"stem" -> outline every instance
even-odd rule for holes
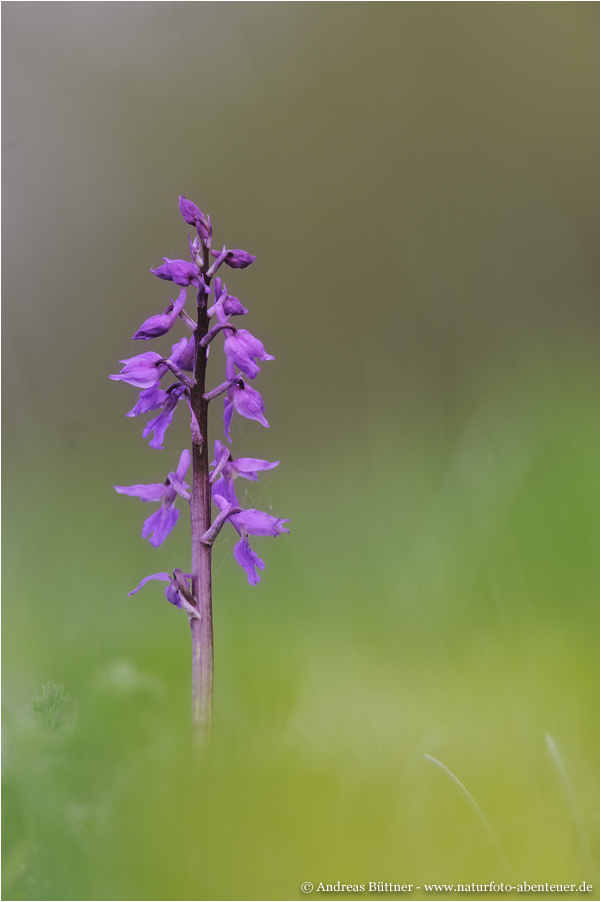
[[[207,347],[220,331],[227,329],[234,333],[238,330],[228,322],[222,322],[224,323],[219,323],[212,327],[204,338],[201,343],[203,347]]]
[[[210,736],[212,716],[213,676],[213,644],[211,578],[211,546],[203,545],[202,538],[211,526],[211,493],[209,480],[208,431],[208,403],[204,397],[207,357],[205,348],[200,345],[208,331],[207,300],[208,295],[201,286],[197,294],[198,324],[194,333],[195,345],[194,385],[190,392],[191,408],[199,426],[200,434],[193,435],[192,450],[193,474],[192,478],[191,519],[192,545],[191,553],[192,573],[192,590],[199,609],[200,619],[191,618],[192,650],[192,725],[195,737],[200,744],[206,744]],[[204,270],[208,270],[209,250],[203,243]]]
[[[236,375],[218,386],[210,392],[209,392],[204,395],[204,399],[207,403],[227,391],[233,385],[238,383],[239,387],[241,382],[243,386],[243,381],[239,375]]]

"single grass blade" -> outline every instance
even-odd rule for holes
[[[555,742],[550,734],[545,734],[546,746],[552,761],[558,773],[572,821],[576,830],[586,865],[594,871],[595,867],[591,855],[588,837],[581,811],[578,804],[562,758]]]
[[[514,871],[493,829],[482,811],[470,793],[457,777],[441,762],[432,756],[426,753],[423,757],[442,770],[450,781],[461,793],[468,802],[476,814],[501,858],[509,874],[514,878]]]

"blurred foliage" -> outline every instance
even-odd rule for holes
[[[574,374],[557,374],[557,383],[517,374],[520,390],[507,385],[436,441],[428,421],[408,439],[383,421],[364,466],[371,479],[353,483],[351,457],[322,456],[328,481],[297,468],[295,485],[279,486],[279,504],[293,516],[294,533],[260,547],[268,565],[262,584],[252,592],[231,562],[231,538],[216,552],[216,719],[213,747],[203,760],[195,761],[188,734],[189,653],[186,618],[166,603],[160,589],[131,600],[124,597],[155,555],[128,537],[141,521],[141,509],[119,513],[103,485],[115,462],[96,461],[94,483],[75,496],[68,557],[43,520],[36,523],[48,540],[31,545],[32,513],[25,504],[13,520],[8,551],[19,575],[33,546],[38,562],[25,583],[5,577],[5,594],[13,599],[4,619],[11,636],[31,636],[10,665],[15,678],[7,693],[15,701],[42,674],[55,673],[78,702],[77,722],[50,756],[13,703],[6,731],[4,848],[7,899],[266,899],[299,898],[302,880],[441,882],[508,880],[500,853],[464,798],[422,756],[429,753],[450,768],[482,809],[518,878],[551,882],[594,881],[590,863],[598,832],[597,777],[596,605],[595,600],[592,408]],[[105,528],[102,551],[75,540],[90,505]],[[546,732],[554,737],[569,779],[586,842],[545,741]],[[328,538],[325,542],[314,505],[317,493],[327,493]],[[86,592],[74,610],[72,591],[60,591],[55,571]],[[57,700],[64,697],[57,687],[37,697]],[[182,554],[187,540],[173,537]],[[70,471],[76,485],[87,477]]]

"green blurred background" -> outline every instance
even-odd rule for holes
[[[3,3],[4,193],[4,716],[4,899],[260,900],[302,898],[300,883],[595,882],[598,832],[596,526],[597,3],[564,3],[22,3]],[[228,278],[228,288],[252,310],[245,323],[275,356],[257,380],[272,428],[237,421],[234,453],[282,460],[245,498],[291,520],[291,535],[257,543],[267,571],[254,590],[232,559],[233,536],[223,536],[215,553],[216,698],[212,752],[196,762],[189,743],[190,642],[187,619],[166,603],[158,583],[130,600],[126,594],[145,574],[187,565],[190,537],[185,520],[158,551],[138,536],[148,508],[115,494],[111,485],[163,480],[187,439],[186,417],[179,411],[162,453],[147,448],[139,421],[123,418],[137,392],[108,378],[121,358],[143,351],[129,338],[144,319],[164,307],[169,287],[150,276],[149,267],[185,253],[185,230],[176,203],[183,192],[214,218],[216,240],[257,253],[257,264]],[[71,701],[57,698],[54,726],[30,699],[52,680],[63,684]],[[441,760],[469,790],[497,836],[495,844],[464,796],[423,754]]]

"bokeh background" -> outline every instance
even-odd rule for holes
[[[3,3],[4,194],[4,899],[261,900],[302,898],[300,883],[583,882],[598,886],[596,512],[597,4],[586,2],[492,3],[22,3]],[[182,192],[214,218],[216,240],[257,254],[253,268],[232,273],[227,286],[252,310],[245,323],[276,357],[257,378],[272,429],[240,420],[234,430],[234,453],[282,461],[245,496],[254,505],[291,518],[291,535],[256,543],[267,565],[261,586],[251,589],[232,557],[233,536],[222,536],[215,555],[216,724],[211,752],[196,761],[189,740],[190,643],[187,619],[167,604],[158,583],[131,599],[126,594],[145,574],[187,565],[190,535],[184,519],[159,551],[138,536],[148,508],[114,493],[111,485],[159,481],[172,469],[188,433],[181,410],[160,453],[147,447],[139,420],[125,419],[136,389],[107,379],[122,359],[143,350],[129,338],[142,321],[165,306],[170,286],[151,277],[149,267],[186,253],[185,229],[176,204]],[[443,763],[472,795],[490,825],[487,830],[462,791],[425,754]],[[453,897],[419,889],[411,899]],[[221,381],[220,355],[214,355],[212,379]]]

